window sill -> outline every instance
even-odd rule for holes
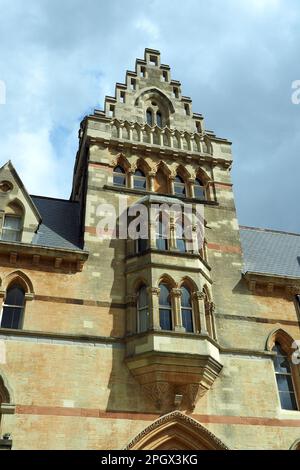
[[[220,204],[216,201],[205,200],[196,198],[184,197],[179,196],[181,195],[169,194],[159,193],[157,192],[139,189],[136,188],[136,189],[119,186],[109,185],[104,185],[102,189],[118,192],[130,194],[143,195],[153,195],[171,198],[176,199],[178,199],[184,202],[204,204],[207,205],[218,205]]]

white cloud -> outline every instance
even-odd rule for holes
[[[273,156],[283,159],[287,168],[291,168],[291,182],[297,172],[298,139],[291,138],[298,130],[300,107],[291,103],[291,82],[299,78],[298,52],[300,11],[297,0],[232,0],[220,1],[188,0],[183,9],[181,0],[148,1],[128,0],[125,9],[123,0],[108,2],[85,0],[86,15],[82,15],[82,1],[40,0],[0,0],[0,11],[5,12],[0,18],[0,79],[6,84],[6,104],[0,106],[0,164],[11,158],[30,193],[65,197],[69,196],[77,142],[77,131],[81,117],[95,107],[102,108],[105,94],[114,94],[115,81],[123,81],[126,69],[133,69],[136,57],[143,58],[144,47],[153,47],[161,50],[162,62],[170,65],[172,78],[182,81],[182,93],[193,98],[193,111],[203,113],[208,127],[234,142],[234,181],[242,223],[257,225],[254,207],[264,214],[266,225],[278,224],[271,214],[259,207],[265,191],[265,184],[257,184],[250,198],[243,179],[246,168],[251,168],[252,177],[258,182],[261,174],[271,182],[273,173],[277,175],[270,162]],[[298,209],[296,201],[300,198],[295,195],[285,202],[290,208],[281,219],[282,229],[289,224],[300,231],[300,223],[294,216]],[[276,199],[279,190],[270,183],[268,187],[269,197]],[[279,147],[278,140],[287,142],[288,152]],[[289,185],[288,177],[283,183]]]

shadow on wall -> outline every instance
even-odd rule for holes
[[[141,390],[138,382],[133,378],[124,361],[126,352],[126,346],[125,341],[113,343],[112,352],[112,360],[111,371],[108,386],[109,391],[109,396],[107,404],[107,411],[116,412],[135,412],[133,411],[158,413],[153,404],[145,398]],[[125,269],[126,245],[126,240],[122,240],[112,239],[109,243],[109,248],[113,250],[112,262],[111,265],[113,272],[113,279],[110,290],[111,305],[109,314],[113,316],[113,326],[110,334],[113,337],[120,336],[124,337],[126,332],[126,284]],[[120,302],[120,293],[124,292],[124,297]]]

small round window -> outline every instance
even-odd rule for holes
[[[1,181],[0,184],[0,192],[3,193],[7,193],[13,189],[13,184],[8,181]]]

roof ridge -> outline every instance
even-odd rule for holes
[[[239,228],[242,230],[247,229],[245,230],[250,230],[271,233],[275,233],[287,235],[299,236],[300,238],[300,233],[292,232],[288,232],[280,230],[270,229],[257,227],[253,227],[247,226],[239,225]]]
[[[32,195],[29,196],[33,198],[38,198],[42,199],[51,200],[60,201],[70,203],[78,203],[78,201],[73,201],[69,199],[65,199],[52,197],[48,196]]]

